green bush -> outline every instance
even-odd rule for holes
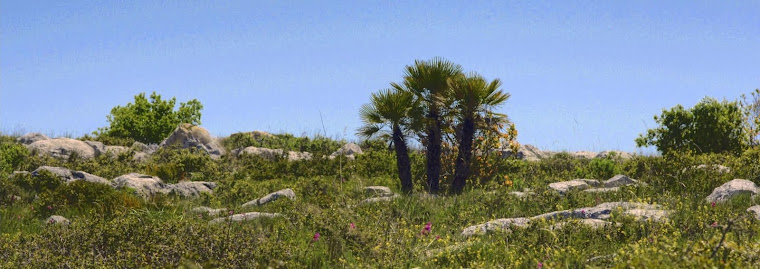
[[[716,153],[727,152],[738,154],[742,151],[746,138],[744,133],[742,113],[737,102],[719,101],[708,97],[701,101],[692,108],[684,109],[680,104],[668,110],[663,109],[662,115],[653,117],[660,127],[646,131],[646,135],[642,134],[636,140],[637,146],[655,146],[663,155],[676,151],[687,151],[697,153]]]
[[[14,142],[0,142],[0,176],[19,170],[23,170],[23,167],[30,155],[30,153],[28,149],[22,145]]]
[[[255,147],[275,149],[281,149],[288,151],[308,152],[320,155],[329,154],[343,146],[344,142],[334,140],[321,136],[317,136],[313,138],[305,137],[296,137],[290,134],[279,134],[268,136],[255,137],[250,133],[236,133],[225,139],[222,143],[228,150],[249,147]]]
[[[203,180],[216,176],[218,171],[218,165],[213,161],[209,155],[194,149],[161,148],[153,154],[149,163],[145,164],[145,168],[146,174],[157,176],[168,183],[174,183],[186,180]]]
[[[125,107],[119,106],[115,107],[111,110],[111,114],[107,116],[109,126],[100,129],[92,134],[96,135],[96,140],[128,146],[129,142],[134,140],[144,143],[158,143],[165,139],[180,123],[188,123],[198,125],[201,123],[201,111],[203,107],[200,102],[194,99],[184,103],[180,103],[178,111],[174,111],[176,99],[162,100],[160,95],[153,92],[150,96],[150,101],[146,98],[145,93],[141,93],[134,97],[134,103],[128,103]]]
[[[43,193],[43,192],[55,190],[62,185],[65,185],[64,181],[56,175],[46,170],[40,170],[36,177],[29,174],[20,174],[13,176],[10,180],[11,183],[19,187],[25,191],[35,194]]]
[[[34,203],[33,207],[37,216],[42,218],[63,212],[69,212],[90,213],[109,218],[128,209],[138,208],[142,205],[140,201],[137,197],[125,192],[120,192],[108,185],[80,180],[66,184],[62,184],[58,188],[41,193]]]
[[[593,158],[589,163],[587,167],[588,171],[588,177],[593,179],[606,180],[621,172],[615,161],[609,158]]]

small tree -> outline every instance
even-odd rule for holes
[[[738,103],[725,101],[720,102],[708,97],[701,101],[692,108],[688,110],[679,105],[667,110],[663,109],[663,114],[653,117],[660,127],[648,130],[646,135],[640,135],[636,140],[637,146],[655,146],[661,152],[665,154],[676,151],[687,151],[701,153],[718,153],[725,152],[740,153],[743,147],[745,138],[742,126],[742,115]]]
[[[175,112],[176,97],[169,100],[162,100],[160,95],[154,92],[150,96],[150,101],[146,98],[145,93],[140,93],[134,97],[134,103],[129,103],[125,106],[116,106],[111,110],[111,114],[106,117],[110,126],[97,129],[93,134],[97,136],[98,140],[119,139],[127,139],[137,141],[144,143],[159,143],[170,134],[180,123],[200,124],[202,105],[196,98],[185,103],[180,103],[179,109]]]

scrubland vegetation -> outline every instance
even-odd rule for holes
[[[297,137],[287,134],[237,133],[219,141],[227,153],[216,159],[199,148],[159,147],[145,159],[134,158],[138,151],[135,146],[119,153],[86,158],[73,154],[59,159],[30,149],[11,135],[0,135],[0,268],[76,268],[87,267],[132,268],[139,267],[236,268],[563,268],[567,267],[670,268],[760,268],[760,217],[746,209],[759,203],[750,192],[717,203],[704,200],[717,187],[737,177],[760,184],[760,149],[757,145],[757,92],[737,103],[707,99],[690,110],[679,107],[664,111],[656,120],[661,126],[639,137],[638,144],[656,146],[662,155],[624,158],[615,154],[588,159],[561,152],[537,161],[518,159],[517,127],[493,109],[510,98],[497,79],[488,80],[439,58],[408,66],[403,81],[373,95],[360,114],[366,125],[357,131],[368,139],[358,143],[364,154],[328,156],[347,142],[323,137]],[[108,122],[112,125],[80,139],[129,146],[135,141],[157,143],[156,137],[167,137],[180,122],[200,123],[201,104],[193,99],[176,112],[155,94],[148,103],[143,93],[125,107],[152,107],[150,117],[124,108],[115,108]],[[614,211],[603,226],[595,227],[572,221],[560,227],[561,219],[534,221],[528,225],[469,236],[462,235],[465,228],[501,218],[530,217],[553,211],[583,208],[618,201],[657,205],[668,212],[664,219],[640,219]],[[201,181],[217,183],[213,191],[191,199],[160,193],[144,198],[132,190],[79,180],[68,183],[43,170],[36,175],[14,171],[32,171],[41,166],[62,167],[110,179],[133,172],[160,177],[166,183]],[[621,173],[642,183],[606,192],[586,192],[579,189],[561,193],[548,187],[549,183],[578,179],[605,180]],[[283,155],[272,159],[250,154],[231,154],[234,150],[248,147],[268,148],[312,153],[313,159],[289,160]],[[281,199],[244,208],[243,204],[287,187],[295,192],[295,199]],[[211,220],[244,212],[280,213],[274,217],[247,221]],[[370,186],[386,186],[399,195],[376,199],[363,188]],[[201,206],[224,210],[217,216],[193,210]],[[146,121],[161,122],[164,127],[141,131]],[[67,226],[47,218],[55,214],[71,220]],[[419,141],[420,149],[408,147],[409,140]],[[114,123],[141,122],[133,126]],[[730,170],[711,169],[720,165]]]

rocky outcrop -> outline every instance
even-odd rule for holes
[[[526,144],[527,145],[520,145],[516,157],[519,159],[523,159],[529,161],[537,161],[549,158],[559,153],[559,152],[541,150],[535,146]],[[607,158],[611,155],[615,155],[615,159],[622,160],[627,160],[633,158],[633,155],[629,153],[620,151],[603,151],[598,153],[590,151],[576,151],[574,152],[564,152],[572,157],[577,158],[591,159],[594,158]],[[507,150],[502,150],[502,157],[504,158],[512,156],[512,152]]]
[[[217,186],[215,182],[189,181],[182,182],[175,184],[165,184],[159,177],[135,173],[130,173],[116,178],[113,180],[115,188],[120,189],[127,187],[135,190],[136,194],[146,198],[151,197],[157,194],[161,194],[176,195],[183,198],[194,198],[199,196],[203,193],[213,193],[213,189]]]
[[[555,153],[548,151],[543,151],[532,145],[526,144],[520,146],[516,155],[516,158],[525,160],[530,161],[538,161],[542,159],[551,157]],[[511,157],[513,152],[506,150],[502,151],[502,158]]]
[[[748,194],[755,195],[760,192],[760,188],[753,182],[748,180],[742,179],[734,179],[714,189],[713,192],[705,199],[709,202],[723,202],[728,200],[735,196],[742,194]]]
[[[275,149],[252,147],[245,147],[247,148],[237,149],[232,152],[232,153],[238,156],[241,156],[245,154],[259,156],[265,159],[270,160],[275,160],[279,157],[285,158],[289,161],[310,160],[312,159],[312,154],[308,152],[300,152],[290,151],[286,152],[281,149]]]
[[[136,173],[125,174],[114,179],[113,180],[115,187],[119,189],[127,187],[134,189],[137,194],[144,197],[151,197],[159,193],[165,193],[164,189],[168,186],[158,177],[152,176]]]
[[[81,158],[88,159],[96,157],[98,153],[88,144],[79,140],[67,138],[57,138],[51,139],[39,140],[28,145],[27,148],[40,154],[50,155],[50,156],[63,159],[68,158],[73,154],[75,154]]]
[[[644,220],[663,221],[667,219],[669,212],[661,208],[661,206],[643,203],[625,202],[608,202],[592,207],[588,207],[569,210],[556,211],[543,214],[528,218],[509,218],[493,220],[485,223],[468,227],[463,230],[462,235],[469,236],[496,231],[510,231],[510,227],[525,227],[534,221],[545,220],[557,220],[576,219],[591,226],[607,225],[607,222],[599,222],[609,219],[613,211],[619,211],[622,216],[628,216],[640,220]]]
[[[29,133],[17,138],[16,141],[22,144],[27,145],[31,144],[38,141],[51,139],[50,138],[43,134],[39,133]]]
[[[363,154],[362,150],[357,144],[353,143],[348,143],[344,145],[341,148],[334,152],[329,156],[330,159],[334,159],[338,156],[345,156],[349,159],[351,160],[355,159],[355,156]]]
[[[261,218],[272,218],[284,216],[279,213],[271,213],[251,212],[246,213],[236,214],[228,217],[216,218],[208,223],[213,224],[222,223],[228,221],[232,221],[237,222],[255,220]]]
[[[192,198],[199,197],[203,193],[207,193],[212,194],[214,188],[216,188],[217,184],[213,182],[191,181],[186,181],[173,184],[167,184],[162,192],[166,193],[170,195],[175,195],[184,198]]]
[[[53,215],[46,219],[46,223],[52,225],[57,225],[68,226],[70,223],[70,221],[66,218],[62,216],[57,215]]]
[[[369,186],[364,188],[365,193],[371,196],[382,197],[391,196],[394,194],[389,187],[383,186]]]
[[[172,134],[159,144],[159,147],[170,147],[177,146],[182,149],[191,148],[195,148],[207,153],[213,158],[216,159],[220,158],[225,152],[224,148],[216,139],[211,136],[207,130],[199,126],[188,124],[182,124],[176,128]]]
[[[632,179],[624,175],[617,175],[607,180],[602,185],[606,188],[610,188],[626,186],[632,185],[639,184],[639,180]]]
[[[243,207],[254,206],[258,206],[266,204],[276,200],[282,197],[288,198],[291,200],[295,200],[296,196],[293,190],[289,188],[281,190],[269,194],[265,196],[255,200],[250,201],[242,205]]]
[[[583,190],[598,186],[601,184],[597,180],[589,179],[574,179],[574,180],[558,182],[550,183],[548,187],[562,194],[572,190]]]
[[[731,169],[728,167],[722,165],[714,164],[702,164],[691,168],[695,170],[714,171],[720,174],[727,174],[731,173]]]
[[[747,212],[754,213],[753,215],[759,220],[760,220],[760,205],[755,205],[747,209]]]
[[[634,156],[630,153],[621,151],[602,151],[595,156],[595,158],[608,158],[613,157],[613,159],[628,160],[632,159],[633,157]]]
[[[210,216],[215,216],[226,213],[228,212],[227,208],[223,208],[215,209],[208,207],[203,206],[199,207],[196,207],[190,210],[190,212],[200,214],[204,214]]]
[[[44,170],[49,172],[57,176],[66,183],[70,183],[79,180],[83,180],[89,182],[105,184],[111,186],[112,182],[104,178],[90,174],[86,172],[80,171],[75,171],[62,167],[40,166],[32,172],[32,176],[39,176],[39,173]]]

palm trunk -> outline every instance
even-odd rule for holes
[[[411,165],[408,153],[408,149],[402,133],[400,127],[396,124],[393,128],[392,134],[393,142],[395,147],[398,171],[403,193],[408,194],[412,192],[413,187],[411,177]]]
[[[455,173],[451,188],[451,192],[457,194],[461,194],[466,184],[466,180],[470,174],[470,170],[472,154],[472,147],[475,130],[474,118],[468,117],[463,120],[462,127],[462,135],[459,147],[459,150],[455,166]]]
[[[439,117],[439,112],[437,107],[431,106],[431,110],[429,116],[433,121],[433,123],[428,129],[428,142],[426,155],[427,159],[427,176],[429,192],[432,194],[436,194],[440,191],[439,183],[442,166],[441,165],[441,145],[442,141],[441,132],[441,121]]]

